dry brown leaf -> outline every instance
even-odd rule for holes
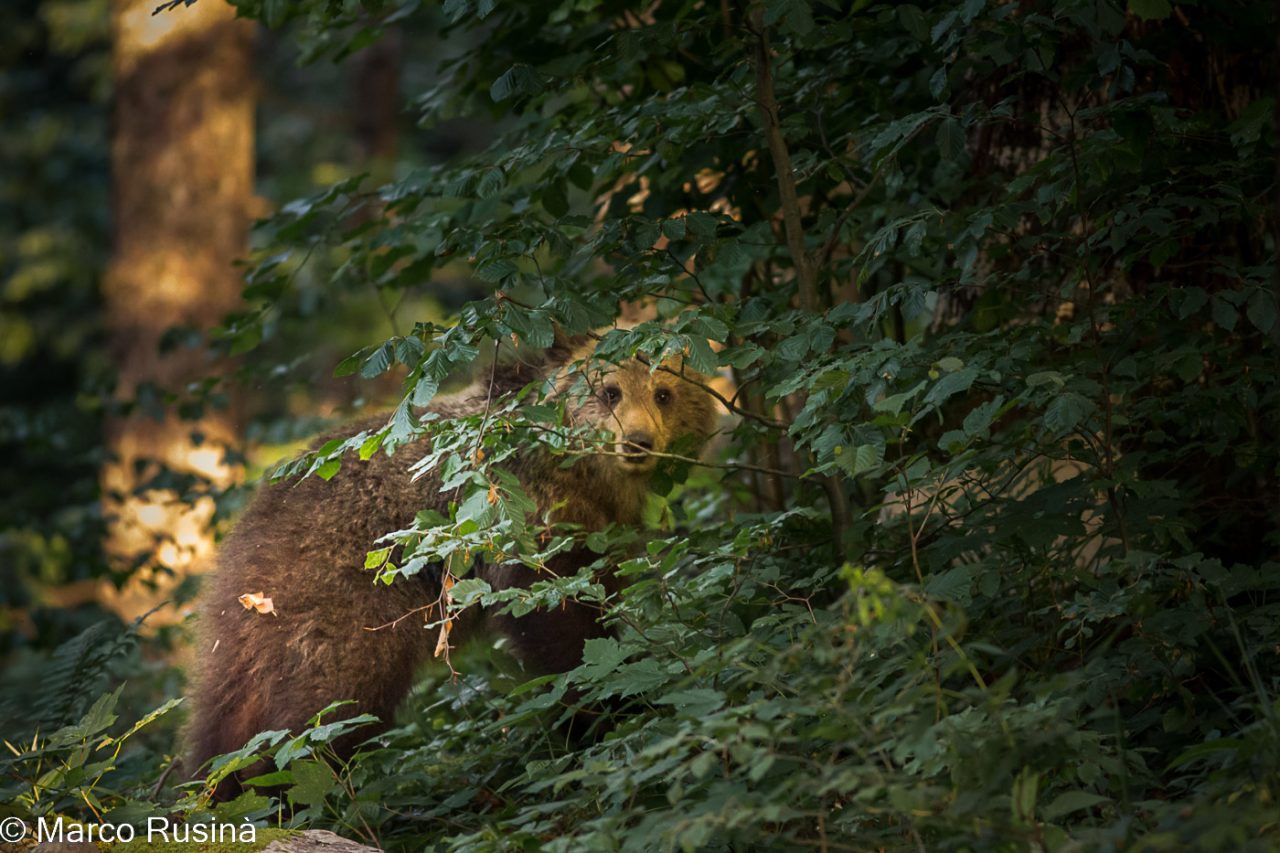
[[[447,619],[442,625],[434,652],[434,657],[439,657],[449,649],[448,639],[452,629],[452,619]]]
[[[496,485],[491,483],[489,487],[487,500],[490,505],[495,505],[498,500],[498,494]]]
[[[442,613],[446,614],[439,633],[433,656],[437,658],[444,654],[448,661],[449,637],[452,630],[452,619],[447,616],[448,608],[453,602],[451,591],[456,582],[454,576],[446,569],[443,573],[441,579],[441,587]]]
[[[276,615],[272,599],[261,592],[255,593],[247,593],[240,596],[238,600],[245,608],[254,610],[260,614],[269,614]]]

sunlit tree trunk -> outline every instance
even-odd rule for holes
[[[244,254],[252,200],[254,83],[250,74],[252,31],[250,22],[234,20],[234,10],[221,0],[206,0],[153,15],[157,0],[113,0],[112,20],[115,109],[111,147],[115,248],[103,285],[110,349],[118,374],[117,400],[146,399],[152,387],[181,393],[191,381],[210,373],[211,364],[201,347],[181,347],[160,354],[158,344],[171,327],[208,328],[237,305],[242,282],[231,262]],[[140,408],[109,422],[107,444],[114,457],[103,468],[104,510],[111,519],[105,549],[120,571],[143,566],[123,589],[104,590],[104,601],[123,616],[134,616],[169,598],[176,581],[205,567],[213,546],[209,528],[214,502],[207,495],[187,505],[172,488],[147,485],[163,469],[194,475],[214,486],[226,484],[236,473],[223,454],[234,432],[231,411],[207,411],[192,420],[180,420],[171,410],[159,421]]]

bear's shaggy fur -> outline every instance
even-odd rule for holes
[[[446,514],[453,491],[441,494],[439,478],[430,472],[413,480],[409,468],[428,451],[429,437],[363,463],[349,458],[330,482],[314,477],[264,486],[220,549],[217,567],[202,593],[187,767],[194,773],[212,756],[235,750],[260,730],[301,730],[307,719],[335,700],[355,699],[339,716],[369,712],[387,723],[412,683],[416,668],[433,653],[436,633],[423,631],[417,617],[371,632],[439,598],[439,575],[430,569],[386,587],[363,568],[365,556],[382,534],[409,527],[418,511],[431,507]],[[542,514],[595,531],[613,523],[638,524],[656,456],[683,435],[706,439],[714,425],[712,398],[694,383],[634,361],[620,366],[592,364],[574,376],[571,366],[591,348],[561,345],[536,369],[518,363],[501,368],[458,394],[438,398],[429,408],[443,417],[478,414],[491,402],[551,374],[573,423],[608,429],[615,437],[612,454],[582,456],[570,468],[535,445],[503,465],[513,471]],[[528,669],[559,673],[579,664],[584,640],[604,634],[591,609],[571,603],[552,612],[537,611],[522,617],[484,617],[492,627],[506,634]],[[517,564],[476,569],[495,589],[529,586],[538,573]],[[549,567],[558,575],[572,574],[596,557],[582,548],[559,555]],[[259,591],[271,598],[277,615],[262,615],[240,605],[239,596]],[[452,631],[455,642],[475,632],[481,619],[467,612]],[[387,418],[383,414],[346,426],[339,436],[381,428]],[[600,579],[612,592],[617,584],[607,576]]]

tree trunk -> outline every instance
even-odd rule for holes
[[[180,347],[161,355],[158,347],[166,330],[179,326],[203,331],[238,305],[242,279],[231,263],[244,254],[252,202],[254,86],[250,71],[253,30],[250,22],[235,20],[233,9],[220,0],[209,0],[153,15],[158,0],[113,0],[112,20],[115,103],[111,150],[115,249],[103,285],[110,353],[118,370],[118,400],[153,399],[150,388],[182,393],[188,383],[211,372],[212,364],[201,347]],[[172,411],[157,419],[139,407],[108,421],[106,443],[113,456],[102,471],[104,510],[110,519],[105,550],[121,572],[142,566],[123,589],[104,592],[105,603],[128,618],[167,598],[174,584],[188,573],[202,569],[211,552],[213,500],[207,495],[187,504],[172,487],[148,487],[148,481],[163,470],[192,475],[212,487],[227,485],[236,472],[223,456],[235,432],[232,412],[207,410],[192,420],[179,420]]]
[[[403,34],[397,29],[391,29],[377,42],[354,55],[354,80],[350,105],[350,116],[358,147],[358,159],[362,166],[372,166],[374,180],[391,180],[405,106],[400,89],[400,78],[403,61]]]

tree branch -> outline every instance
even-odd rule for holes
[[[780,125],[778,105],[773,85],[770,51],[767,32],[762,23],[762,13],[758,8],[751,16],[751,26],[756,42],[752,57],[756,73],[757,94],[756,101],[762,120],[777,179],[787,244],[792,257],[799,291],[800,307],[806,311],[815,312],[819,310],[816,278],[812,262],[805,249],[803,228],[795,180],[788,149]]]
[[[804,232],[795,179],[787,146],[780,124],[778,104],[773,84],[770,47],[761,9],[757,6],[748,19],[755,41],[752,58],[756,74],[756,102],[760,112],[777,179],[787,244],[794,264],[801,310],[815,314],[820,310],[814,264],[805,247]],[[834,551],[838,562],[844,562],[843,534],[848,525],[849,511],[843,490],[838,480],[824,475],[821,482],[829,504],[832,519]]]

